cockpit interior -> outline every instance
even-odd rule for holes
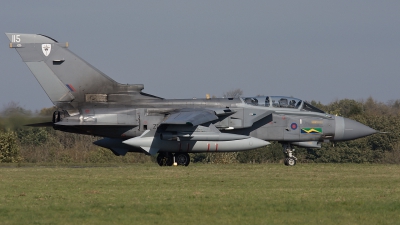
[[[291,97],[279,96],[258,96],[256,97],[243,97],[241,98],[245,104],[256,106],[268,107],[279,108],[289,108],[298,109],[302,111],[308,111],[312,112],[325,113],[324,111],[317,108],[306,102],[296,98]]]

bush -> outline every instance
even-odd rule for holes
[[[8,132],[1,132],[0,135],[0,162],[3,163],[12,163],[21,161],[21,160],[19,156],[19,147],[17,141],[17,137],[15,133],[10,131],[6,131]]]

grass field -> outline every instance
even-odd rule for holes
[[[400,224],[400,165],[323,164],[299,164],[294,167],[286,167],[280,164],[240,164],[222,165],[192,164],[188,167],[160,167],[155,164],[134,164],[117,166],[71,167],[0,167],[0,224]]]

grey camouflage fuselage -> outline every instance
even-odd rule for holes
[[[159,165],[170,165],[174,155],[179,165],[188,165],[189,157],[187,153],[204,152],[220,152],[250,150],[268,145],[270,141],[280,141],[288,157],[285,161],[285,165],[295,165],[296,159],[293,155],[293,145],[311,148],[319,148],[323,142],[351,140],[373,134],[375,130],[353,120],[328,114],[297,98],[278,96],[266,96],[231,98],[181,99],[168,100],[142,92],[144,86],[140,84],[120,84],[101,72],[73,53],[68,48],[68,43],[58,43],[53,39],[43,35],[7,33],[11,48],[15,48],[54,104],[58,109],[53,115],[52,125],[54,129],[68,132],[100,136],[105,138],[93,143],[111,150],[117,155],[124,155],[128,152],[142,152],[148,154],[159,154],[158,161]]]

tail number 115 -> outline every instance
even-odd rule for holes
[[[15,42],[21,42],[20,35],[12,35],[11,38],[12,40],[10,41]]]

